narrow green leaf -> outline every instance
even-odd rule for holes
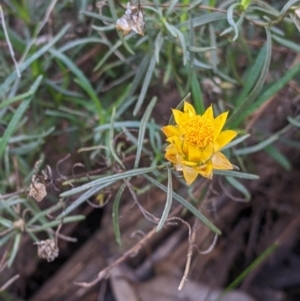
[[[113,228],[117,243],[120,247],[122,244],[121,237],[119,223],[119,209],[120,205],[121,197],[126,187],[126,185],[125,183],[121,185],[117,193],[113,204],[112,215]]]
[[[199,53],[203,53],[208,52],[212,50],[216,50],[216,48],[214,47],[208,46],[210,47],[202,47],[190,46],[191,45],[187,46],[187,49],[192,52]]]
[[[85,46],[90,43],[103,44],[109,46],[109,43],[106,41],[100,38],[96,37],[86,37],[88,38],[84,38],[76,39],[66,43],[57,50],[61,53],[62,53],[79,46]]]
[[[192,65],[195,67],[202,69],[211,70],[212,68],[212,66],[204,63],[200,61],[195,58],[194,58],[192,62]],[[189,57],[188,58],[189,60]]]
[[[287,2],[282,9],[280,13],[280,17],[281,16],[285,15],[288,11],[288,10],[292,8],[292,6],[298,2],[300,1],[298,0],[291,0]]]
[[[48,51],[56,42],[60,40],[62,36],[66,33],[70,26],[68,23],[54,38],[53,38],[43,47],[37,51],[30,57],[19,66],[20,72],[24,71],[27,68],[35,61]],[[0,87],[0,96],[4,94],[12,83],[17,77],[17,72],[15,71],[11,73],[11,74],[4,82]]]
[[[187,58],[188,56],[187,52],[187,48],[184,37],[181,31],[176,28],[175,26],[168,24],[168,30],[173,33],[172,35],[176,38],[178,38],[181,46],[183,57],[183,65],[185,66],[187,62]]]
[[[154,46],[155,46],[154,52],[155,54],[156,62],[158,65],[159,61],[160,55],[159,57],[160,51],[161,49],[164,41],[164,37],[162,33],[163,32],[159,32],[157,36],[156,37]]]
[[[172,0],[166,12],[166,17],[168,17],[173,11],[175,7],[178,2],[178,0]]]
[[[200,84],[199,85],[199,80],[195,72],[193,72],[192,75],[191,84],[191,88],[192,96],[195,106],[196,110],[199,114],[203,114],[205,110],[203,97]]]
[[[289,13],[289,16],[292,21],[300,33],[300,21],[298,17],[292,13]]]
[[[1,216],[0,217],[0,224],[5,227],[8,228],[13,228],[13,223],[9,220]]]
[[[100,178],[78,187],[72,189],[61,194],[60,193],[60,197],[66,197],[82,192],[98,185],[111,184],[120,180],[121,180],[132,177],[145,174],[156,170],[158,168],[155,166],[153,167],[141,168],[125,171],[125,172],[112,175],[106,176]]]
[[[114,123],[114,127],[115,129],[120,128],[118,129],[125,128],[140,128],[141,124],[141,122],[139,121],[124,121],[120,122],[116,122]],[[110,128],[110,124],[104,124],[99,126],[94,129],[95,132],[109,130]],[[161,127],[156,124],[149,124],[148,123],[147,128],[152,127],[154,127],[159,130],[160,128]]]
[[[21,237],[22,237],[21,233],[17,233],[14,238],[14,242],[10,256],[9,260],[8,261],[8,268],[10,268],[11,267],[16,256],[20,247]]]
[[[21,94],[6,100],[7,101],[3,101],[0,105],[0,109],[16,102],[20,100],[24,100],[22,99],[27,98],[31,96],[34,92],[32,91],[28,91],[28,92]]]
[[[219,63],[218,55],[217,50],[216,34],[215,31],[213,24],[209,24],[208,26],[209,32],[210,42],[210,46],[215,49],[210,51],[210,61],[213,72],[216,73],[218,68],[217,67]]]
[[[260,177],[257,175],[246,173],[233,171],[227,170],[215,170],[212,172],[216,175],[226,176],[239,178],[243,179],[252,180],[258,180]]]
[[[294,77],[299,74],[300,70],[300,63],[299,63],[285,73],[282,78],[278,80],[272,85],[264,92],[260,95],[256,102],[249,106],[245,111],[240,113],[240,115],[237,119],[238,123],[261,106],[262,104],[276,94]],[[235,120],[233,124],[236,124]]]
[[[174,30],[174,27],[168,23],[165,19],[163,19],[163,23],[170,34],[175,38],[177,38],[177,34]]]
[[[199,6],[199,4],[200,6],[203,1],[204,3],[204,0],[195,0],[197,1],[192,1],[194,2],[190,3],[191,5],[186,9],[186,13],[187,12],[194,9],[194,8]]]
[[[109,49],[102,58],[98,64],[94,67],[94,71],[96,71],[101,68],[110,56],[122,45],[122,41],[118,40],[115,44],[115,45],[109,47]],[[129,35],[125,37],[127,38],[128,40]]]
[[[121,160],[116,153],[114,147],[114,130],[115,112],[115,107],[113,107],[111,118],[111,125],[109,133],[109,147],[111,154],[115,160],[124,170],[126,169],[124,165]]]
[[[138,87],[138,86],[144,79],[144,75],[147,69],[147,66],[149,69],[150,55],[148,54],[146,54],[140,63],[139,66],[138,70],[135,76],[129,93],[127,97],[127,100],[131,98]]]
[[[16,201],[10,202],[8,200],[0,199],[0,210],[6,213],[5,216],[7,217],[5,218],[1,216],[0,217],[0,224],[1,224],[6,227],[11,228],[13,227],[13,222],[12,224],[11,220],[17,220],[20,218],[18,214],[13,206],[14,204],[21,203]],[[9,219],[8,213],[11,217]]]
[[[80,14],[96,19],[98,19],[105,22],[110,23],[114,23],[114,19],[106,16],[103,14],[94,13],[89,11],[81,11]]]
[[[217,12],[213,12],[209,14],[206,14],[203,16],[193,18],[192,23],[193,21],[193,27],[196,27],[205,25],[213,22],[222,20],[227,18],[226,14]],[[188,21],[177,25],[178,28],[185,27],[189,27],[190,25],[190,21]]]
[[[287,158],[287,157],[282,154],[275,146],[271,145],[270,145],[266,147],[265,150],[275,161],[288,171],[292,169],[292,166],[290,162]]]
[[[6,236],[0,237],[0,247],[6,244],[12,237],[13,236],[15,235],[15,232],[13,231],[10,232],[5,235]]]
[[[252,90],[248,96],[236,109],[233,113],[228,120],[227,124],[229,124],[233,127],[235,127],[244,119],[241,117],[245,111],[245,110],[249,108],[259,94],[263,86],[268,74],[271,57],[272,51],[272,42],[270,30],[269,28],[265,27],[266,35],[266,55],[264,63],[259,77]]]
[[[43,231],[58,226],[61,222],[61,221],[58,216],[57,219],[48,223],[32,228],[27,228],[27,232],[34,233]],[[78,222],[84,220],[86,217],[83,215],[76,215],[74,216],[64,217],[63,224]]]
[[[219,235],[221,235],[221,231],[211,222],[191,204],[179,195],[174,192],[173,193],[173,198],[177,200],[180,203],[194,215],[213,232]],[[151,177],[145,174],[142,176],[148,180],[148,181],[152,183],[160,189],[167,193],[168,193],[168,188],[163,185],[162,184]]]
[[[170,210],[172,205],[173,194],[172,177],[171,169],[169,167],[168,169],[168,180],[167,193],[167,197],[164,210],[162,214],[161,218],[156,229],[156,232],[159,232],[163,227],[169,215]]]
[[[41,134],[29,135],[21,135],[15,136],[10,138],[9,143],[16,143],[31,140],[41,138],[47,137],[50,134],[55,130],[55,127],[51,127],[46,131],[39,133]]]
[[[46,216],[51,214],[55,212],[64,206],[64,203],[61,201],[55,205],[51,207],[41,211],[31,210],[35,213],[34,214],[31,219],[27,222],[26,221],[26,226],[30,226],[36,222],[37,221],[38,221],[42,224],[46,222],[47,221],[45,218]],[[35,202],[34,205],[36,206]]]
[[[93,187],[84,193],[67,207],[57,218],[58,219],[62,218],[66,216],[74,210],[91,197],[96,194],[101,190],[107,187],[112,184],[109,182],[95,187]]]
[[[300,128],[300,125],[299,116],[295,117],[297,118],[293,118],[289,116],[288,115],[287,119],[289,122],[291,124],[296,127]]]
[[[98,26],[92,25],[92,28],[97,31],[105,32],[108,31],[115,30],[116,28],[114,24],[110,24],[112,25],[102,26]]]
[[[102,117],[103,113],[101,103],[98,98],[97,94],[93,88],[90,82],[81,70],[75,65],[73,61],[68,58],[67,56],[60,52],[54,49],[49,49],[49,52],[55,57],[59,59],[62,63],[66,65],[71,72],[78,78],[78,83],[85,91],[91,98],[94,102],[100,122],[104,119]]]
[[[244,196],[246,201],[250,201],[251,197],[251,195],[247,188],[241,183],[239,181],[232,177],[226,177],[226,180],[236,189],[241,192]]]
[[[137,168],[139,163],[144,143],[144,139],[147,126],[148,122],[154,107],[157,101],[157,97],[153,97],[148,106],[141,120],[141,126],[139,132],[137,144],[137,148],[135,160],[134,164],[134,168]]]
[[[23,100],[23,101],[19,106],[15,112],[11,120],[8,125],[7,129],[5,131],[3,136],[0,141],[0,159],[1,159],[4,153],[5,149],[12,134],[13,134],[17,127],[22,117],[29,105],[42,80],[42,76],[39,76],[35,81],[29,90],[29,94],[30,96]]]
[[[150,61],[150,63],[144,79],[140,94],[135,107],[134,110],[133,115],[135,116],[139,111],[142,105],[146,95],[151,79],[152,78],[156,62],[156,58],[155,55],[153,55]]]
[[[240,7],[241,4],[239,3],[234,3],[228,8],[227,13],[227,19],[229,24],[234,32],[233,42],[234,41],[238,38],[238,21],[237,24],[234,20],[234,12],[235,8]],[[240,18],[239,21],[241,20]]]
[[[234,154],[237,156],[247,155],[250,154],[260,151],[264,149],[269,145],[273,143],[279,139],[279,135],[275,134],[266,139],[253,146],[247,147],[240,149],[234,150]]]
[[[291,50],[296,52],[300,53],[300,48],[299,44],[289,40],[287,40],[281,37],[274,35],[272,37],[275,41]]]
[[[230,283],[227,287],[217,299],[221,301],[223,296],[229,291],[237,287],[247,276],[265,260],[269,255],[273,253],[278,246],[278,243],[276,242],[269,247],[259,256],[255,259],[255,261],[244,270],[235,280]]]

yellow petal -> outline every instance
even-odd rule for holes
[[[212,170],[213,172],[213,166],[211,161],[208,162],[208,163],[202,166],[197,167],[195,170],[202,176],[207,178],[212,179],[212,174],[213,176]]]
[[[229,170],[233,169],[233,167],[232,165],[226,157],[225,155],[220,152],[218,152],[214,154],[212,158],[213,169],[220,170]]]
[[[181,154],[183,154],[182,147],[182,145],[183,143],[181,138],[177,136],[172,136],[165,141],[167,141],[173,145],[174,145],[174,148],[175,146],[177,152]]]
[[[180,111],[176,109],[172,109],[172,114],[173,112],[174,119],[177,125],[178,125],[184,122],[188,117],[188,115],[187,114]]]
[[[205,119],[213,120],[214,119],[213,114],[213,109],[211,104],[204,113],[202,117]]]
[[[187,152],[183,152],[187,155],[189,161],[196,162],[202,162],[202,151],[198,148],[192,145],[186,143],[183,145],[188,145],[187,150]],[[183,147],[184,149],[186,148],[184,147]]]
[[[205,163],[210,159],[213,154],[214,149],[214,145],[213,144],[209,144],[205,149],[199,149],[199,148],[184,141],[182,145],[182,151],[187,161],[193,162],[195,164],[189,164],[189,166],[194,166]]]
[[[188,185],[192,184],[196,178],[198,174],[194,169],[189,167],[183,166],[183,175],[185,180],[187,184]]]
[[[196,112],[194,108],[190,103],[186,102],[184,102],[184,112],[188,114],[190,118],[191,117],[192,117],[196,115]]]
[[[237,134],[237,132],[232,130],[228,130],[221,132],[218,136],[214,144],[215,147],[214,150],[216,152],[223,148],[226,145],[233,139],[234,139]]]
[[[202,158],[201,162],[206,162],[212,157],[214,150],[214,145],[210,143],[206,147],[202,152]]]
[[[215,139],[217,138],[221,131],[226,121],[228,113],[228,112],[228,111],[221,114],[214,119],[215,131],[214,135]]]
[[[176,126],[170,125],[166,125],[168,126],[162,127],[162,129],[163,133],[168,137],[176,135],[180,135],[180,131],[178,127]]]
[[[175,163],[177,162],[178,152],[176,148],[173,144],[171,144],[167,146],[165,150],[166,151],[165,158],[170,161]]]

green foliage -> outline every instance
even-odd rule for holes
[[[191,93],[197,112],[203,113],[211,101],[217,112],[229,110],[230,116],[226,127],[240,130],[241,136],[227,146],[228,157],[240,163],[242,171],[219,171],[214,174],[225,176],[228,184],[241,193],[245,201],[251,201],[251,195],[245,183],[236,179],[257,180],[258,176],[247,171],[244,167],[249,160],[249,155],[263,150],[288,171],[293,166],[274,143],[282,142],[300,148],[294,141],[287,141],[283,136],[288,130],[299,126],[299,116],[289,116],[289,124],[273,133],[255,133],[256,139],[249,145],[246,140],[249,136],[246,129],[249,116],[260,110],[293,79],[299,79],[300,63],[287,67],[274,59],[274,47],[280,45],[292,53],[300,53],[295,37],[299,38],[299,21],[295,15],[295,6],[298,1],[289,1],[273,7],[263,1],[172,1],[166,2],[158,0],[141,4],[146,25],[144,36],[132,32],[125,36],[115,30],[115,23],[126,11],[112,0],[98,10],[92,6],[93,1],[80,1],[73,7],[66,1],[35,5],[28,1],[7,0],[2,8],[6,30],[0,31],[1,40],[6,40],[6,49],[1,48],[0,93],[1,136],[0,141],[0,192],[3,197],[0,201],[0,245],[8,248],[8,265],[12,264],[18,252],[23,235],[29,235],[33,240],[38,241],[37,233],[46,232],[49,237],[54,237],[54,228],[63,223],[74,222],[83,219],[82,215],[70,215],[74,210],[80,212],[80,206],[94,196],[105,194],[107,188],[113,187],[115,196],[113,201],[112,224],[117,242],[121,245],[121,235],[118,218],[124,190],[138,177],[144,181],[143,186],[133,188],[136,193],[156,187],[166,193],[166,203],[158,223],[157,231],[163,228],[168,219],[173,200],[178,202],[215,233],[221,235],[221,230],[193,205],[176,191],[170,165],[164,162],[164,139],[161,134],[161,126],[166,124],[166,120],[151,117],[156,107],[169,101],[164,97],[166,86],[172,86],[180,99]],[[53,170],[58,159],[77,151],[84,166],[91,172],[95,171],[98,158],[104,158],[105,171],[92,174],[59,176],[56,180],[61,184],[58,193],[50,194],[48,207],[44,210],[27,194],[34,175],[42,175],[35,168],[35,163],[40,159],[45,166],[50,161]],[[53,30],[48,23],[49,14],[67,16],[71,12],[76,24],[57,20]],[[10,18],[21,23],[23,29],[7,25]],[[12,60],[14,50],[21,78]],[[235,287],[244,277],[243,273],[230,287]],[[165,105],[169,108],[177,105],[172,102]],[[56,217],[53,221],[48,218],[49,213]],[[52,142],[59,138],[65,143]],[[17,221],[23,221],[24,227],[19,226]],[[83,31],[74,35],[76,28]]]

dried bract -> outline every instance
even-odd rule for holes
[[[131,3],[127,3],[127,8],[124,15],[119,19],[117,20],[116,24],[116,28],[121,31],[124,35],[126,35],[132,31],[133,31],[143,36],[144,34],[144,26],[145,28],[144,16],[142,11],[139,6],[132,5]]]
[[[36,177],[34,174],[32,177],[32,182],[29,189],[29,195],[35,199],[38,202],[42,201],[43,199],[47,194],[46,188],[44,184],[37,181]]]
[[[41,258],[45,259],[49,262],[53,261],[59,254],[59,249],[54,239],[46,239],[48,240],[40,241],[35,243],[38,247],[38,256]]]

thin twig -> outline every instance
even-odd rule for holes
[[[69,242],[73,242],[74,243],[78,241],[78,239],[76,238],[67,236],[60,233],[58,233],[56,234],[57,230],[56,232],[53,231],[55,230],[50,229],[49,232],[51,233],[55,233],[55,235],[57,235],[58,238],[65,241]]]
[[[126,180],[124,180],[124,182],[126,185],[134,201],[134,202],[138,207],[145,218],[149,221],[153,223],[158,224],[159,220],[159,219],[146,210],[141,206],[133,189],[131,184]]]
[[[1,292],[5,290],[16,280],[21,276],[18,274],[14,276],[7,281],[4,285],[0,287],[0,292]]]
[[[156,227],[155,227],[146,235],[135,245],[130,249],[127,251],[120,257],[110,265],[104,269],[100,271],[96,279],[91,282],[88,283],[84,282],[75,282],[75,285],[76,284],[83,287],[90,287],[96,284],[104,278],[108,277],[110,270],[117,266],[128,258],[132,256],[133,254],[137,254],[140,249],[156,234]]]
[[[188,274],[190,269],[192,254],[195,238],[195,231],[192,231],[192,229],[189,223],[178,217],[173,217],[166,220],[169,221],[174,220],[178,220],[184,224],[188,227],[189,231],[188,236],[189,234],[189,245],[187,255],[187,259],[185,268],[184,273],[179,285],[178,290],[181,290],[183,287],[187,279]]]
[[[226,186],[225,188],[225,184],[222,182],[222,178],[220,177],[219,176],[219,180],[218,182],[221,188],[225,195],[229,197],[232,200],[238,202],[245,203],[250,202],[247,199],[239,197],[237,197],[230,193],[229,189]]]
[[[200,251],[197,245],[193,245],[193,247],[195,247],[199,253],[203,255],[207,254],[211,252],[215,246],[217,242],[218,236],[218,234],[215,234],[213,241],[207,250],[203,251]]]

